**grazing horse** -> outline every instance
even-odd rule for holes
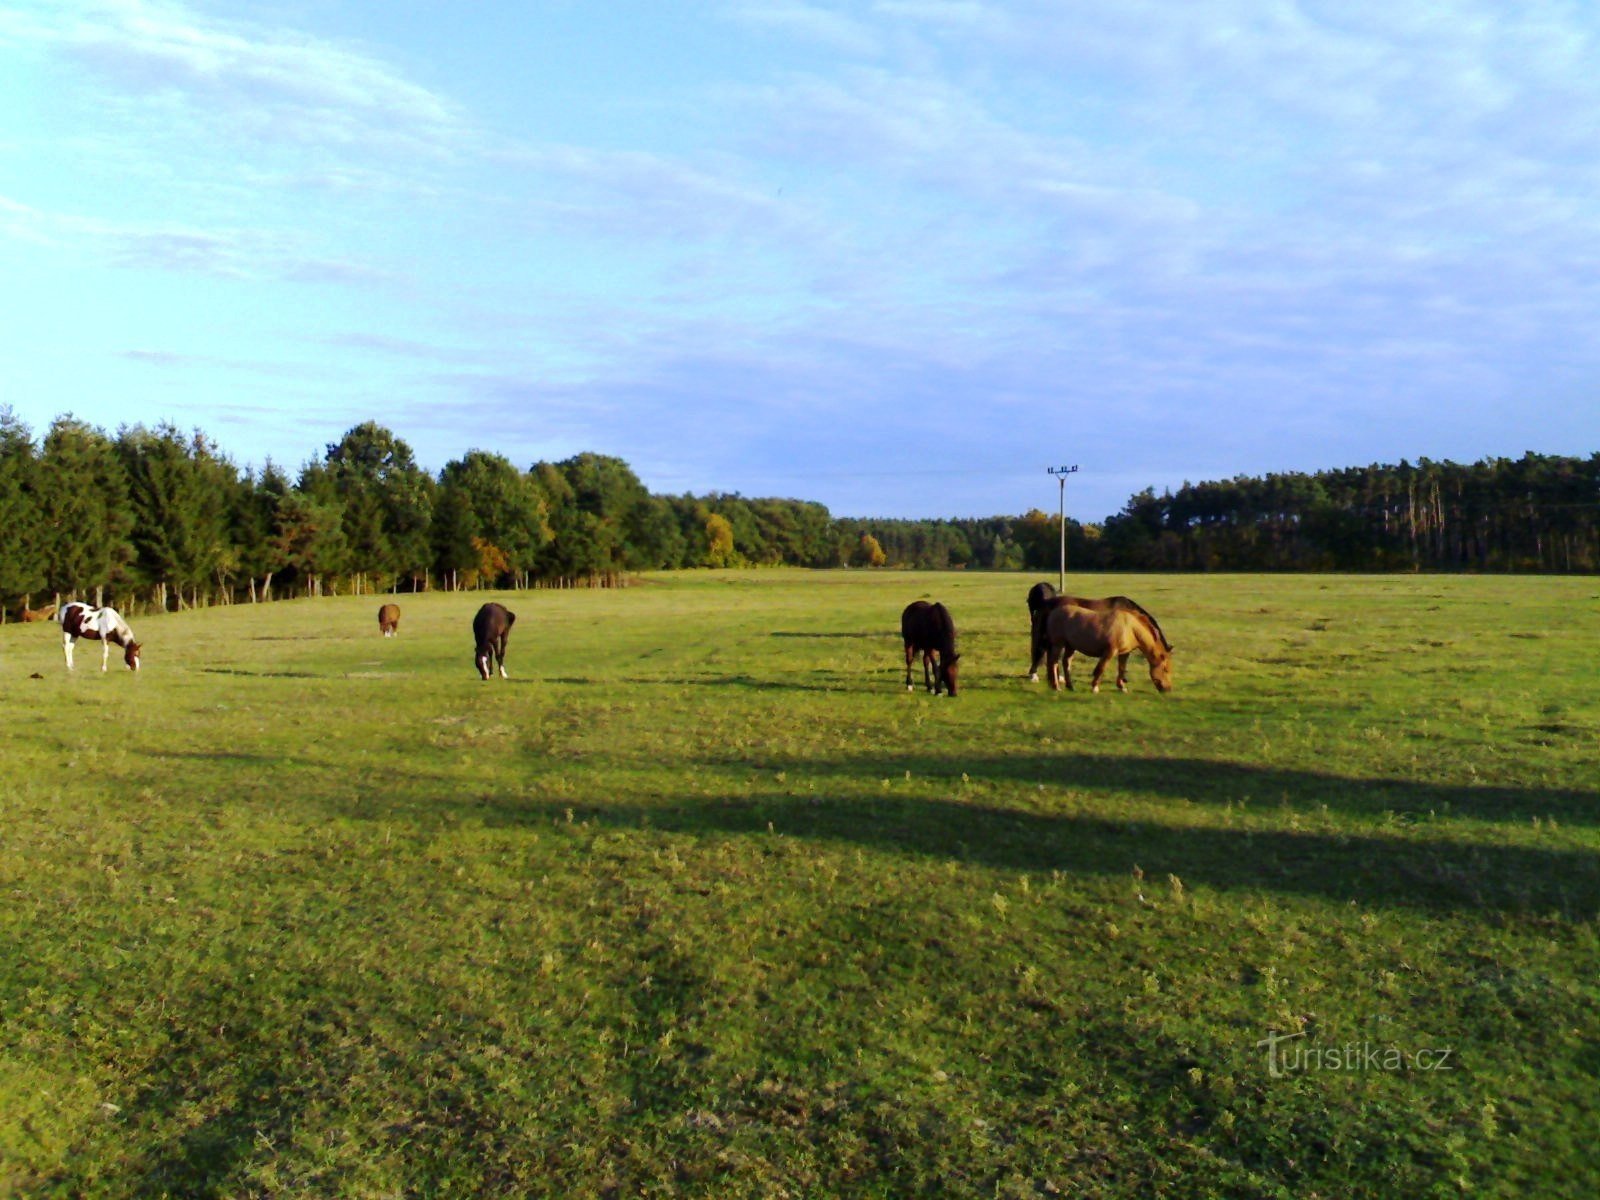
[[[1147,618],[1164,649],[1170,652],[1172,648],[1155,618],[1139,604],[1126,596],[1121,595],[1101,598],[1089,598],[1066,595],[1053,595],[1044,597],[1034,606],[1034,592],[1041,588],[1049,588],[1049,584],[1039,584],[1029,593],[1030,609],[1032,613],[1031,658],[1028,681],[1037,683],[1039,667],[1045,659],[1048,648],[1046,625],[1049,613],[1056,608],[1069,605],[1101,612],[1114,610],[1132,612]]]
[[[400,609],[398,605],[391,603],[386,603],[379,608],[378,615],[378,622],[381,634],[386,638],[397,635],[400,616]]]
[[[1151,679],[1159,692],[1166,693],[1173,688],[1171,652],[1152,618],[1141,612],[1117,608],[1099,610],[1068,604],[1050,609],[1044,619],[1048,646],[1049,672],[1052,688],[1060,690],[1063,673],[1067,689],[1072,689],[1071,660],[1074,651],[1099,659],[1092,677],[1092,692],[1098,693],[1102,677],[1111,658],[1118,657],[1117,689],[1127,691],[1126,666],[1129,655],[1137,649],[1148,662]]]
[[[71,602],[61,607],[55,616],[63,630],[63,645],[68,671],[74,667],[74,646],[79,637],[102,642],[102,672],[107,670],[110,646],[114,644],[123,648],[125,665],[135,672],[140,668],[141,645],[134,638],[132,630],[121,616],[109,607],[97,608],[82,602]]]
[[[930,603],[919,600],[907,606],[902,615],[901,628],[905,651],[907,691],[913,691],[911,667],[915,654],[921,652],[926,690],[936,695],[945,689],[952,698],[956,696],[959,655],[954,649],[955,627],[948,610],[940,603]],[[930,662],[935,669],[930,679]]]
[[[508,635],[516,619],[515,615],[499,603],[491,602],[481,606],[473,620],[473,629],[476,647],[475,652],[475,661],[482,679],[486,681],[491,677],[490,667],[492,658],[502,678],[509,678],[505,668],[505,660]]]

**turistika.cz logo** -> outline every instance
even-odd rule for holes
[[[1276,1079],[1296,1072],[1337,1071],[1450,1071],[1455,1069],[1453,1048],[1426,1047],[1410,1050],[1390,1044],[1361,1040],[1326,1046],[1309,1044],[1304,1030],[1292,1033],[1271,1033],[1255,1046],[1266,1051],[1269,1074]]]

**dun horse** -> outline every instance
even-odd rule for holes
[[[1098,693],[1102,677],[1112,656],[1118,659],[1116,684],[1119,691],[1127,691],[1126,666],[1129,655],[1137,649],[1148,662],[1151,679],[1159,692],[1166,693],[1173,688],[1171,650],[1151,617],[1141,611],[1113,608],[1098,610],[1070,604],[1055,607],[1043,614],[1052,688],[1060,689],[1063,675],[1067,689],[1072,689],[1071,660],[1074,651],[1099,659],[1093,673],[1091,691]]]
[[[499,603],[491,602],[481,606],[473,620],[473,629],[475,641],[475,662],[482,679],[486,681],[491,678],[491,658],[502,678],[510,678],[504,666],[509,633],[516,619],[515,615]]]
[[[912,660],[920,651],[923,661],[925,685],[928,691],[936,695],[943,690],[952,698],[956,696],[959,655],[954,648],[955,628],[948,610],[941,604],[918,600],[907,606],[902,615],[901,626],[905,652],[907,691],[914,690],[911,673]],[[930,678],[930,663],[934,669]]]
[[[1124,611],[1135,613],[1147,619],[1164,649],[1170,652],[1172,648],[1153,615],[1132,599],[1122,595],[1100,598],[1090,598],[1056,594],[1048,583],[1035,584],[1028,595],[1031,618],[1031,658],[1028,681],[1037,683],[1039,667],[1045,659],[1048,648],[1046,624],[1049,615],[1054,609],[1070,605],[1099,612]],[[1035,596],[1044,588],[1049,594]]]
[[[63,629],[63,647],[68,671],[74,668],[74,646],[79,637],[102,642],[102,672],[107,670],[110,646],[114,644],[123,649],[125,665],[131,670],[138,671],[140,664],[141,645],[134,638],[132,630],[121,616],[109,607],[97,608],[82,602],[71,602],[61,607],[56,616]]]

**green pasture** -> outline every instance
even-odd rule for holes
[[[496,595],[518,614],[506,681],[477,679],[468,624],[484,594],[403,596],[400,637],[378,637],[375,596],[285,602],[137,618],[145,670],[100,672],[98,648],[83,646],[69,678],[53,624],[0,627],[0,1195],[51,1197],[840,1196],[1376,1197],[1596,1195],[1600,1171],[1600,581],[1588,577],[1075,576],[1074,591],[1131,594],[1159,616],[1176,649],[1176,692],[1159,697],[1135,657],[1129,694],[1053,693],[1025,680],[1028,575],[773,571],[658,575],[626,589]],[[905,692],[897,614],[918,596],[944,600],[957,619],[964,659],[957,700]]]

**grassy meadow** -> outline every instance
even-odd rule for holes
[[[403,596],[400,637],[377,636],[377,596],[243,606],[134,619],[146,667],[100,674],[98,648],[82,645],[69,678],[54,625],[0,627],[0,1193],[31,1197],[900,1196],[1286,1197],[1593,1196],[1600,1186],[1600,587],[1593,577],[1074,576],[1073,591],[1131,594],[1157,614],[1176,648],[1176,692],[1159,697],[1135,656],[1129,694],[1060,693],[1028,682],[1022,575],[772,571],[661,575],[624,590],[496,595],[518,614],[505,681],[476,678],[469,623],[484,594]],[[961,630],[961,696],[905,692],[897,614],[924,595],[949,605]]]

